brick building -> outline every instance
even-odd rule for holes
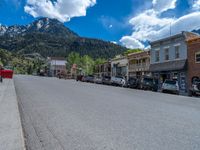
[[[198,77],[200,78],[200,37],[196,38],[189,39],[187,42],[188,42],[188,80],[189,86],[191,86],[192,80],[193,78]]]

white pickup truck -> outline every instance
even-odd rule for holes
[[[114,77],[111,77],[111,84],[114,85],[118,86],[122,86],[122,87],[126,85],[126,81],[124,77],[118,76]]]

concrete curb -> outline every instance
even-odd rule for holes
[[[1,119],[0,120],[0,149],[5,150],[26,150],[25,145],[24,137],[20,115],[18,104],[17,97],[13,80],[8,80],[4,79],[3,83],[0,84],[1,93],[0,98],[0,115]]]

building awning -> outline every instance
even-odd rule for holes
[[[167,71],[171,71],[180,70],[186,69],[186,64],[187,60],[175,60],[177,61],[172,61],[161,63],[151,64],[150,67],[150,71],[153,72]]]

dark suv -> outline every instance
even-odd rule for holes
[[[191,88],[190,88],[189,92],[189,96],[200,96],[200,78],[197,78],[193,79]]]
[[[109,76],[104,76],[102,79],[102,83],[106,85],[111,85],[111,77]]]
[[[157,91],[158,89],[158,81],[155,79],[151,77],[145,76],[141,78],[140,83],[140,87],[139,85],[140,89],[146,90]]]
[[[132,88],[136,88],[134,89],[139,88],[139,80],[137,78],[131,77],[130,77],[127,82],[127,87]]]

